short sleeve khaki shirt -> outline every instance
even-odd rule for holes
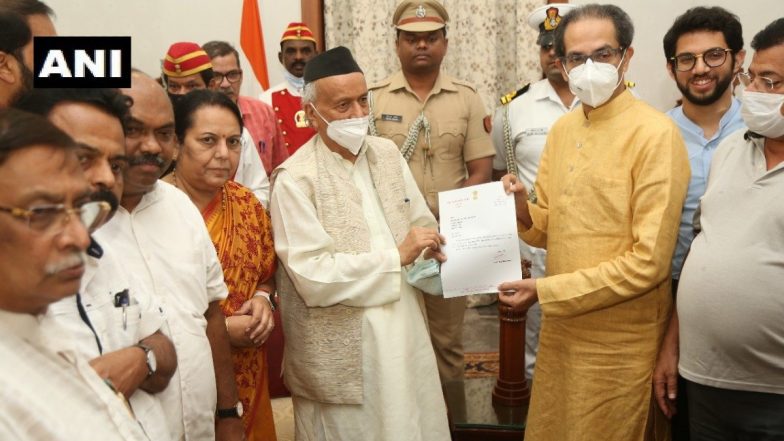
[[[415,149],[409,161],[409,167],[431,211],[438,217],[437,192],[460,188],[467,177],[466,162],[495,155],[490,135],[485,131],[483,120],[487,113],[480,97],[471,85],[440,73],[430,94],[423,103],[411,89],[401,70],[380,83],[371,86],[373,115],[378,134],[395,142],[399,148],[404,144],[412,124],[422,112],[430,125],[430,145],[428,145],[424,129],[420,130]]]

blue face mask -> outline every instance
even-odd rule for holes
[[[409,269],[406,276],[407,282],[427,294],[438,296],[443,296],[443,291],[440,273],[440,264],[434,259],[426,259],[418,262]]]

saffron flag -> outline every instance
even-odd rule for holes
[[[264,90],[269,89],[269,81],[266,60],[263,35],[258,4],[256,0],[243,0],[240,34],[240,45],[244,54],[249,61],[252,69],[256,78]]]

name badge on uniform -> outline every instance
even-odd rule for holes
[[[381,120],[383,121],[402,122],[402,115],[398,115],[382,114],[381,116]]]
[[[548,127],[542,127],[538,128],[530,128],[525,130],[524,133],[526,136],[547,135],[548,131]]]

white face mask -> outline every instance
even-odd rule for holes
[[[369,122],[368,116],[338,120],[327,122],[325,118],[321,115],[312,103],[309,103],[319,117],[327,124],[327,136],[338,144],[351,152],[355,156],[358,154],[364,142],[368,132]]]
[[[297,77],[292,74],[283,68],[283,75],[285,80],[298,91],[301,92],[304,87],[304,77]]]
[[[569,79],[568,83],[571,91],[584,103],[592,107],[597,107],[605,103],[612,95],[620,83],[618,71],[623,62],[623,56],[618,67],[608,63],[594,63],[591,59],[587,59],[585,63],[572,69],[567,75]]]
[[[784,104],[784,94],[763,93],[744,90],[743,95],[741,111],[742,118],[750,130],[763,136],[769,138],[779,138],[784,136],[784,115],[782,115],[782,107]]]

